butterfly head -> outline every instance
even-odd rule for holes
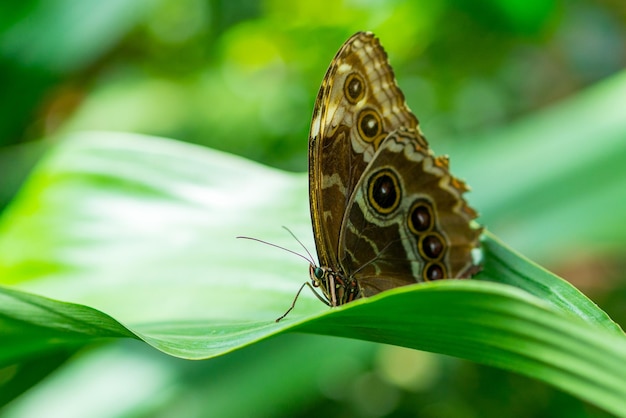
[[[309,270],[310,277],[312,286],[321,290],[328,305],[333,307],[345,304],[359,297],[361,293],[360,287],[357,280],[353,278],[347,277],[342,272],[337,272],[328,267],[322,267],[311,264]]]

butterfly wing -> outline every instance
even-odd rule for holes
[[[476,216],[475,211],[469,207],[462,196],[467,189],[464,183],[450,175],[447,158],[433,156],[423,136],[415,130],[401,128],[385,138],[380,147],[364,171],[348,203],[347,214],[341,229],[339,259],[346,276],[357,277],[365,297],[390,288],[417,282],[445,278],[459,278],[468,277],[479,270],[474,264],[471,252],[477,245],[481,229],[472,227],[471,222]]]
[[[309,139],[309,186],[311,215],[320,265],[338,268],[339,234],[349,200],[363,172],[372,159],[380,145],[390,132],[402,126],[411,129],[417,129],[418,121],[408,108],[403,95],[398,87],[392,70],[388,63],[387,56],[376,37],[370,33],[359,32],[346,41],[334,58],[325,76],[316,100]]]

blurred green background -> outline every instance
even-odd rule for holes
[[[388,53],[400,85],[436,152],[441,153],[452,143],[470,147],[483,136],[543,110],[621,72],[626,62],[626,4],[623,0],[539,1],[482,0],[392,1],[368,0],[303,2],[281,0],[253,1],[201,0],[144,0],[128,1],[29,0],[0,6],[0,210],[7,206],[38,159],[66,132],[89,130],[113,130],[162,136],[230,152],[288,171],[307,170],[307,137],[314,99],[328,64],[341,44],[357,30],[371,30],[379,36]],[[0,411],[0,416],[139,416],[340,416],[501,417],[607,416],[596,409],[543,384],[505,372],[441,356],[358,341],[291,335],[265,342],[218,359],[195,363],[169,358],[132,340],[39,360],[32,368],[60,368]],[[626,317],[623,260],[597,251],[541,261],[573,282],[623,324]],[[0,383],[12,373],[0,369]],[[583,281],[594,271],[595,282]]]

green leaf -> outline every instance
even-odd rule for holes
[[[620,336],[624,335],[621,327],[610,319],[607,314],[568,282],[558,277],[530,261],[521,255],[508,248],[487,232],[486,238],[483,242],[483,250],[485,255],[484,266],[484,274],[475,277],[476,279],[494,281],[518,287],[536,296],[556,309],[577,316],[593,325],[600,326]]]
[[[231,156],[165,140],[130,135],[101,133],[76,135],[66,139],[33,176],[19,198],[0,219],[0,278],[8,286],[0,287],[0,339],[0,364],[19,362],[21,357],[109,338],[123,337],[138,338],[167,354],[197,360],[217,356],[284,332],[305,332],[364,339],[448,354],[511,370],[540,379],[614,413],[621,414],[626,391],[626,340],[618,325],[571,285],[527,261],[486,233],[484,240],[484,271],[474,280],[452,280],[404,287],[330,310],[309,293],[303,293],[292,313],[278,324],[273,320],[288,308],[299,284],[307,278],[307,265],[301,259],[267,246],[233,238],[239,234],[251,235],[294,249],[295,245],[279,226],[286,223],[311,247],[305,176],[284,174]]]

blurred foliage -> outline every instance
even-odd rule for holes
[[[2,209],[20,187],[29,170],[58,134],[81,130],[116,130],[164,136],[235,153],[279,168],[306,171],[307,136],[314,99],[325,70],[338,47],[356,30],[372,30],[381,38],[411,108],[416,112],[435,150],[441,152],[450,142],[469,141],[526,115],[534,113],[622,70],[626,61],[626,4],[623,0],[577,1],[434,0],[429,2],[361,0],[307,2],[235,0],[110,0],[28,0],[0,3],[0,203]],[[268,407],[258,415],[311,416],[383,416],[465,417],[484,416],[606,416],[600,412],[542,384],[503,372],[450,359],[368,346],[352,359],[351,372],[320,374],[300,396],[278,410]],[[287,360],[291,369],[321,365],[319,358],[332,357],[339,342],[310,337],[281,339],[203,364],[185,363],[142,351],[122,349],[108,354],[131,370],[146,370],[142,384],[159,375],[162,385],[125,412],[104,401],[119,380],[98,378],[106,369],[86,361],[93,353],[83,352],[53,379],[73,382],[53,388],[54,380],[46,381],[16,401],[6,416],[30,416],[19,411],[46,411],[54,399],[55,406],[73,404],[77,398],[70,388],[85,382],[99,383],[102,391],[90,391],[91,402],[106,410],[100,416],[120,416],[133,409],[133,416],[167,416],[167,412],[191,405],[184,416],[200,416],[222,376],[238,376],[245,390],[221,395],[234,405],[255,397],[254,385],[281,379],[268,366],[284,361],[273,354],[277,347],[296,353],[309,343],[317,349],[303,358]],[[612,254],[582,252],[553,262],[570,278],[618,319],[625,318],[624,261]],[[67,353],[61,353],[40,366],[34,359],[24,378],[44,375],[66,360]],[[417,369],[415,381],[392,377],[393,361],[401,358]],[[604,279],[592,283],[581,281],[590,270]],[[4,368],[0,373],[0,383],[16,371]],[[161,368],[165,363],[169,374],[148,373]]]
[[[306,170],[306,137],[316,91],[335,50],[356,30],[373,30],[383,41],[410,104],[421,119],[426,132],[440,142],[496,127],[566,96],[621,69],[626,61],[622,3],[535,1],[530,2],[493,0],[470,3],[459,1],[408,2],[288,2],[281,0],[255,1],[147,0],[136,2],[112,1],[104,5],[95,1],[52,0],[45,2],[33,1],[3,6],[0,57],[3,85],[2,112],[7,116],[0,126],[0,144],[15,144],[47,136],[60,130],[111,129],[165,136],[225,150],[282,168]]]

